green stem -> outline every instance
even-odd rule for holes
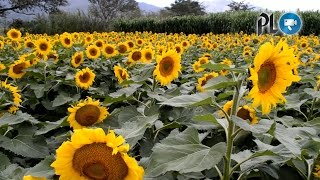
[[[309,114],[308,115],[307,121],[310,121],[312,117],[313,113],[313,110],[317,99],[318,98],[314,97],[312,103]]]
[[[154,92],[156,87],[156,83],[157,85],[154,75],[153,77],[153,83],[152,92]]]
[[[231,174],[232,176],[231,167],[231,157],[233,145],[233,141],[235,136],[233,136],[234,134],[235,125],[233,121],[231,120],[232,116],[235,116],[237,112],[238,107],[238,103],[240,96],[240,88],[242,85],[242,80],[240,80],[236,88],[235,87],[235,92],[233,98],[233,103],[232,107],[231,112],[228,129],[227,136],[227,150],[225,155],[224,174],[223,180],[230,180]]]

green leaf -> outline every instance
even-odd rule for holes
[[[292,93],[294,94],[291,94],[287,96],[286,97],[287,103],[286,101],[285,108],[288,109],[294,109],[298,111],[300,111],[300,109],[301,105],[305,103],[305,102],[309,100],[306,99],[300,100],[301,95],[297,93]]]
[[[110,104],[118,102],[122,102],[127,100],[131,100],[134,98],[131,96],[127,97],[124,93],[123,95],[114,98],[108,95],[105,97],[104,104]]]
[[[35,134],[36,135],[40,135],[48,133],[48,132],[57,128],[61,126],[63,126],[61,125],[65,122],[63,121],[66,121],[67,117],[65,117],[55,122],[46,121],[41,123],[41,128],[36,131]]]
[[[73,101],[73,99],[74,98],[70,97],[70,95],[64,92],[61,92],[54,100],[52,106],[53,107],[55,107],[63,105],[69,102]]]
[[[168,105],[174,107],[181,107],[192,106],[196,106],[207,105],[212,103],[212,99],[214,96],[215,95],[211,92],[207,92],[203,93],[198,93],[190,95],[183,95],[175,97],[160,103],[162,105]]]
[[[52,167],[50,166],[55,159],[53,155],[49,156],[46,157],[46,158],[30,169],[24,174],[26,175],[30,175],[36,177],[47,177],[45,178],[50,179],[55,173]]]
[[[132,96],[130,95],[134,95],[132,94],[137,91],[138,88],[142,86],[142,84],[131,84],[129,87],[123,88],[119,90],[116,92],[110,94],[110,97],[116,98],[120,97],[124,95],[127,97]]]
[[[5,168],[11,164],[9,159],[6,155],[1,152],[0,153],[0,163],[1,161],[0,166],[0,171],[4,170]]]
[[[274,122],[269,120],[263,119],[259,121],[259,123],[254,125],[250,124],[246,121],[241,118],[240,118],[236,116],[231,116],[231,118],[237,126],[244,130],[249,131],[255,133],[265,133],[269,131],[272,126],[272,125]]]
[[[223,142],[217,144],[210,148],[200,143],[198,131],[194,128],[189,128],[184,131],[180,133],[173,133],[159,143],[153,148],[153,152],[150,158],[150,163],[146,171],[146,177],[156,177],[164,174],[169,171],[178,171],[182,173],[200,172],[204,170],[209,169],[213,167],[221,161],[224,154],[226,150],[226,144]]]
[[[206,90],[214,89],[218,89],[225,88],[229,87],[234,86],[237,84],[235,81],[231,81],[231,80],[224,76],[218,76],[218,77],[210,79],[203,88],[208,89]]]
[[[36,138],[30,135],[19,135],[12,139],[4,136],[0,136],[0,147],[1,147],[14,153],[25,157],[36,158],[43,158],[49,155],[49,150],[46,143],[44,139],[40,138]]]
[[[202,68],[204,68],[214,71],[220,71],[226,69],[230,69],[229,66],[230,65],[220,64],[216,64],[209,63],[201,65]]]
[[[217,120],[212,114],[208,113],[209,114],[202,115],[198,115],[193,117],[193,120],[198,121],[206,121],[211,123],[215,125],[216,125],[220,124],[217,122]]]
[[[156,114],[152,116],[137,116],[133,118],[129,119],[131,120],[126,122],[122,125],[121,129],[115,129],[114,131],[118,134],[122,135],[126,140],[127,143],[131,145],[129,146],[132,147],[136,145],[138,141],[142,138],[146,130],[147,129],[153,126],[156,121],[158,118],[159,114]]]
[[[310,88],[306,88],[305,90],[304,88],[304,92],[308,94],[314,98],[319,98],[320,100],[320,91],[316,91],[316,90]]]
[[[32,124],[36,124],[41,123],[35,119],[35,118],[30,115],[26,113],[21,113],[23,112],[19,111],[14,115],[9,113],[5,113],[1,118],[0,116],[0,127],[6,125],[14,125],[19,124],[26,121],[32,123]]]
[[[7,180],[19,180],[23,179],[24,174],[26,170],[16,164],[11,164],[7,166],[4,170],[0,172],[0,179]]]

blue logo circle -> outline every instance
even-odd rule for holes
[[[295,13],[284,13],[279,20],[278,24],[280,28],[280,29],[284,34],[291,35],[298,33],[301,29],[302,25],[302,21],[300,17],[300,16]]]

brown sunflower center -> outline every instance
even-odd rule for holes
[[[87,72],[83,73],[85,74],[79,76],[79,80],[83,83],[87,83],[90,79],[90,74]]]
[[[113,54],[114,53],[114,49],[112,47],[108,46],[105,48],[105,52],[108,54]]]
[[[183,42],[182,46],[183,45],[185,47],[188,45],[187,42]]]
[[[274,64],[272,63],[264,63],[266,64],[262,64],[259,71],[258,72],[258,87],[260,92],[264,93],[272,87],[275,82],[276,78],[276,68]]]
[[[77,55],[75,58],[75,63],[78,64],[80,63],[82,59],[81,55]]]
[[[132,54],[132,59],[135,61],[137,61],[141,59],[141,55],[142,56],[140,51],[137,51]]]
[[[122,80],[123,78],[123,80],[126,79],[126,75],[124,71],[121,69],[119,69],[118,72]]]
[[[128,168],[120,153],[113,155],[111,154],[113,149],[107,146],[103,143],[94,143],[92,144],[85,145],[75,151],[73,158],[72,164],[74,169],[81,175],[93,180],[118,180],[123,179],[127,176],[128,172]]]
[[[80,125],[85,126],[90,126],[97,122],[100,116],[100,111],[98,107],[93,105],[85,105],[77,110],[75,117],[75,119]]]
[[[139,44],[142,44],[142,41],[140,40],[139,39],[137,43]]]
[[[92,56],[96,56],[97,54],[97,50],[95,48],[91,48],[89,51],[90,55]]]
[[[134,46],[133,42],[128,42],[128,44],[130,48],[134,47]]]
[[[17,39],[19,36],[20,35],[16,32],[13,32],[12,31],[11,36],[13,39]]]
[[[306,47],[306,43],[302,43],[301,47],[304,48]]]
[[[177,47],[175,48],[177,53],[180,53],[181,52],[181,48],[179,47]]]
[[[251,121],[252,119],[250,115],[250,112],[246,109],[242,108],[241,107],[237,113],[237,116],[243,119],[243,120],[247,120],[247,119]]]
[[[27,42],[26,45],[28,48],[33,48],[34,46],[35,45],[31,42]]]
[[[71,40],[69,38],[65,38],[64,41],[65,44],[70,45],[71,44]]]
[[[148,51],[145,55],[146,60],[150,61],[151,59],[152,61],[152,54],[149,52]]]
[[[120,45],[119,48],[119,52],[121,53],[125,53],[127,51],[127,47],[124,45]]]
[[[19,64],[18,64],[14,66],[13,67],[13,71],[15,74],[19,74],[23,73],[23,69],[25,68],[25,63],[21,63]]]
[[[96,42],[96,46],[98,47],[102,47],[102,45],[103,45],[101,41],[97,41],[99,42]]]
[[[160,71],[161,75],[166,77],[167,76],[171,75],[174,68],[174,60],[170,57],[166,57],[162,59],[160,63]]]
[[[40,50],[42,51],[46,51],[48,49],[48,45],[45,43],[41,43],[39,46]]]
[[[206,60],[205,59],[201,59],[200,62],[200,64],[205,64],[206,62]]]

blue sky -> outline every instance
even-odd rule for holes
[[[299,8],[301,10],[319,10],[320,8],[320,1],[318,0],[247,0],[244,2],[248,2],[253,5],[264,9],[266,8],[272,10],[279,10],[294,11]],[[169,6],[170,4],[174,2],[174,0],[136,0],[139,2],[143,2],[161,7]],[[206,4],[211,2],[214,3],[218,3],[224,1],[224,0],[198,0],[200,2],[206,2]],[[240,0],[234,0],[237,1],[242,1]],[[225,0],[226,1],[228,1],[229,0]]]

